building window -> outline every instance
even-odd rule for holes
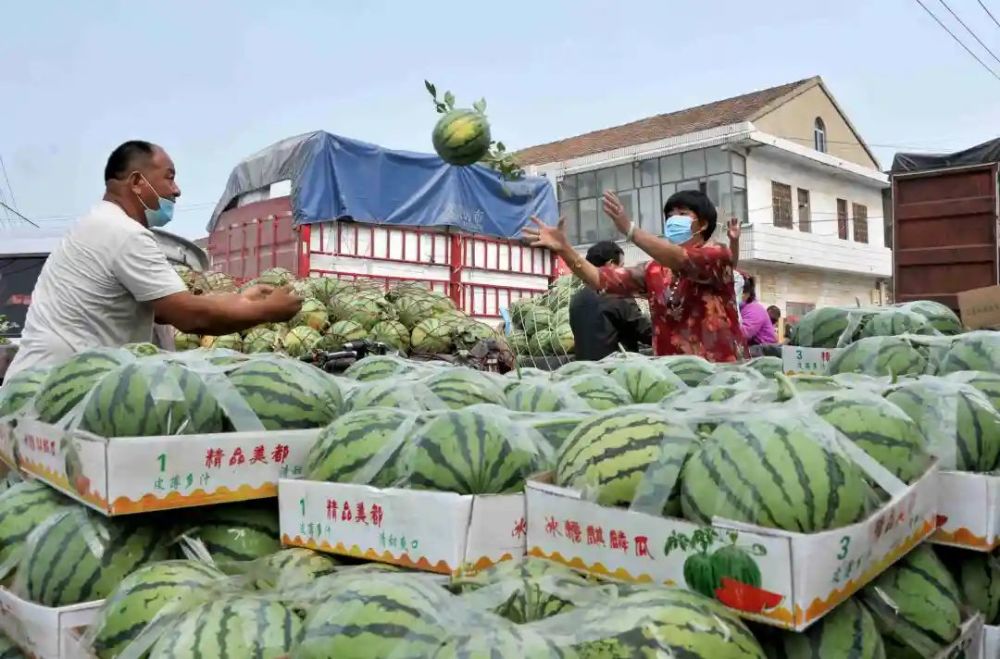
[[[791,201],[791,186],[775,182],[772,182],[772,200],[773,222],[774,226],[785,228],[793,228],[792,210]]]
[[[810,195],[809,190],[797,189],[797,195],[799,218],[799,229],[803,232],[811,232],[811,220]]]
[[[837,199],[837,211],[838,237],[843,240],[848,240],[848,218],[847,201],[842,199]]]
[[[855,242],[868,243],[867,207],[856,203],[852,205],[854,229],[853,232]]]
[[[820,152],[827,152],[827,139],[825,125],[821,118],[817,117],[814,123],[814,149]]]

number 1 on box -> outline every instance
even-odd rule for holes
[[[165,472],[166,458],[166,453],[162,453],[157,456],[157,460],[160,466],[160,471],[161,473]]]

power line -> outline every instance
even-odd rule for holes
[[[1000,26],[1000,22],[991,12],[984,3],[983,0],[977,0],[978,3],[986,13],[993,21],[999,28]]]
[[[1000,64],[1000,59],[964,22],[951,8],[944,0],[938,0],[946,9],[969,33],[992,58]]]
[[[971,56],[996,79],[1000,82],[1000,75],[991,68],[949,29],[921,0],[914,1],[922,7],[940,26],[944,30]]]
[[[6,183],[7,190],[10,196],[12,206],[17,207],[16,199],[14,193],[13,189],[10,183],[2,154],[0,154],[0,171],[2,171],[3,176]]]
[[[38,224],[31,220],[15,209],[10,206],[1,199],[0,200],[0,205],[8,211],[12,212],[22,219],[23,221],[27,222],[36,228],[40,228]]]

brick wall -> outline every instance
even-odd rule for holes
[[[859,299],[862,306],[872,305],[872,291],[876,286],[877,280],[870,277],[773,265],[761,265],[748,263],[740,267],[757,278],[758,299],[766,306],[777,305],[782,311],[783,315],[787,315],[788,302],[813,304],[817,307],[845,305],[854,306]]]

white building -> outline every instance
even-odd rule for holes
[[[530,171],[556,180],[561,210],[573,241],[583,249],[597,240],[621,238],[600,209],[600,194],[614,188],[642,228],[662,234],[662,204],[674,191],[692,188],[704,189],[720,209],[716,240],[725,241],[725,220],[733,215],[743,222],[739,268],[758,277],[758,296],[765,305],[776,304],[785,316],[797,317],[817,305],[884,303],[892,258],[884,239],[882,190],[889,185],[875,158],[819,77],[805,80],[526,149],[516,156]],[[626,260],[632,264],[645,257],[635,247],[626,247]]]

